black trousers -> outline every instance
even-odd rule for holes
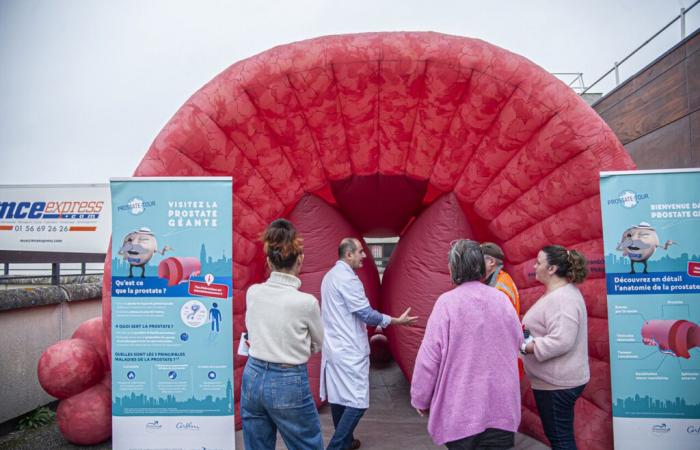
[[[552,450],[577,450],[574,434],[574,404],[586,386],[584,385],[573,388],[557,390],[533,390],[534,395],[541,420],[543,425],[544,431],[552,447]]]
[[[444,445],[450,450],[476,450],[485,449],[492,450],[505,450],[512,449],[515,445],[513,432],[503,430],[494,428],[489,428],[478,434],[474,435],[455,441],[448,442]]]

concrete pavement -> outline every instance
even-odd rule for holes
[[[396,364],[392,363],[382,368],[372,368],[370,373],[371,405],[356,430],[355,437],[362,441],[362,450],[430,450],[444,447],[434,445],[427,432],[427,418],[420,417],[409,404],[409,385]],[[77,450],[85,449],[100,450],[108,450],[113,447],[109,441],[99,445],[86,447],[75,446],[65,442],[55,423],[50,426],[37,430],[13,433],[9,435],[0,437],[0,450],[35,450],[54,449]],[[547,446],[525,435],[517,434],[515,450],[549,450]],[[320,410],[322,427],[326,444],[330,440],[333,430],[330,408],[326,406]],[[241,431],[236,433],[236,448],[240,450],[244,449]],[[276,448],[282,450],[286,448],[279,436]]]

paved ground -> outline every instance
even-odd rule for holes
[[[420,418],[409,404],[409,386],[395,363],[380,369],[373,368],[370,373],[371,389],[371,406],[356,429],[355,436],[362,441],[362,450],[423,450],[443,448],[433,444],[427,432],[427,418]],[[110,441],[97,446],[83,447],[74,446],[64,441],[55,424],[49,427],[28,432],[17,432],[0,438],[0,450],[75,449],[93,449],[106,450],[112,448]],[[524,435],[517,434],[515,450],[548,450],[547,446]],[[333,430],[329,407],[324,407],[321,411],[321,419],[325,442],[329,440]],[[241,432],[236,432],[236,448],[240,450],[244,449]],[[286,448],[279,437],[276,448],[282,450]]]

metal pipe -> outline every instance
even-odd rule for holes
[[[577,73],[575,78],[567,85],[570,87],[571,87],[578,81],[580,86],[582,83],[582,73]],[[570,75],[575,75],[573,74],[572,74]]]
[[[60,283],[60,263],[52,263],[51,284],[54,285],[59,285]]]
[[[618,62],[614,62],[615,81],[617,87],[620,83],[619,70],[619,64]]]
[[[588,87],[580,94],[584,94],[594,86],[597,84],[615,70],[615,67],[612,67]]]
[[[680,14],[681,34],[681,40],[686,38],[686,20],[685,16],[686,12],[685,8],[681,8],[680,10]]]

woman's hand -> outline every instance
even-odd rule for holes
[[[528,354],[534,354],[535,341],[533,340],[526,345],[525,349],[525,353]]]
[[[416,408],[416,410],[419,415],[419,416],[424,417],[428,415],[429,413],[429,409],[420,409]]]

